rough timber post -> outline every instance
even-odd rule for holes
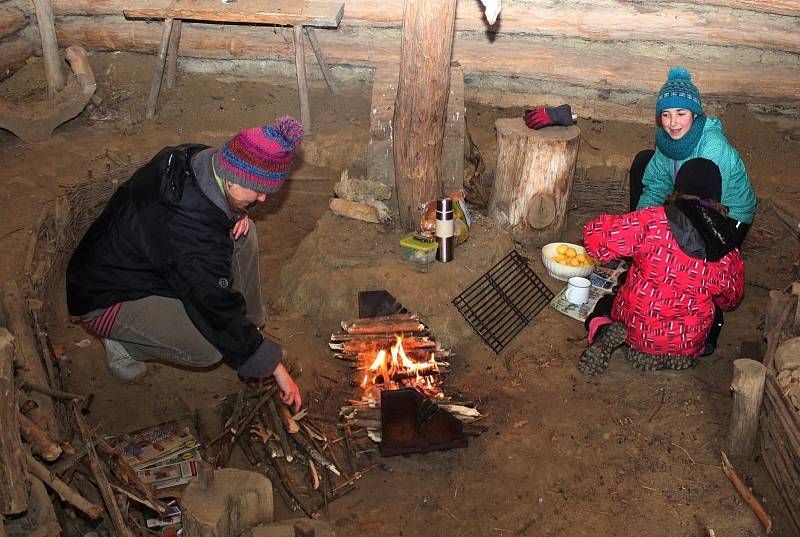
[[[766,367],[762,364],[750,359],[737,359],[733,363],[734,368],[731,389],[733,393],[733,403],[728,440],[728,451],[732,456],[745,458],[751,455],[755,446],[760,410],[763,398],[765,381]]]
[[[414,230],[420,216],[420,204],[440,196],[441,158],[450,81],[450,65],[453,43],[456,0],[406,0],[402,27],[400,73],[393,125],[394,129],[394,157],[400,224],[406,230]]]

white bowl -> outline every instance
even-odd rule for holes
[[[542,261],[550,276],[561,281],[567,281],[574,276],[587,277],[593,270],[594,266],[582,267],[574,267],[555,262],[552,258],[557,255],[557,247],[562,244],[575,249],[578,254],[587,254],[586,249],[580,245],[564,242],[556,242],[545,245],[542,249]]]

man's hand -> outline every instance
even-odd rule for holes
[[[249,219],[247,215],[245,215],[237,221],[234,225],[232,231],[233,236],[234,240],[238,240],[238,238],[242,236],[246,236],[249,230]]]
[[[281,399],[283,403],[292,408],[295,413],[299,411],[302,405],[302,400],[299,388],[295,383],[291,376],[285,368],[282,363],[279,363],[273,373],[276,382],[281,391]]]

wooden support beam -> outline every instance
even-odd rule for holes
[[[400,70],[393,122],[394,136],[394,160],[400,225],[407,231],[416,230],[420,220],[422,203],[437,199],[442,193],[440,180],[443,138],[450,84],[450,65],[453,49],[456,0],[406,0],[401,41]]]
[[[173,19],[167,18],[163,23],[158,55],[153,78],[146,111],[146,118],[150,120],[154,118],[165,67],[167,51],[173,27]]]
[[[295,63],[299,96],[301,121],[305,133],[309,135],[312,131],[310,108],[308,94],[308,88],[305,61],[303,33],[303,25],[295,25],[293,28],[293,39],[295,55]]]
[[[178,19],[174,21],[168,47],[168,53],[166,67],[166,85],[168,89],[172,89],[176,83],[177,71],[177,63],[182,27],[182,21]]]
[[[42,52],[45,64],[45,71],[48,89],[48,93],[51,97],[63,89],[65,84],[61,60],[59,54],[59,49],[56,35],[53,10],[50,0],[33,0],[35,8],[37,20],[42,46]]]
[[[4,328],[0,327],[0,470],[0,514],[16,514],[27,510],[30,484],[25,464],[25,458],[21,443],[19,432],[17,401],[17,392],[14,380],[14,339],[10,332]]]

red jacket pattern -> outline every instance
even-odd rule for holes
[[[603,215],[587,223],[584,229],[584,243],[589,255],[603,262],[622,257],[632,257],[633,261],[627,279],[617,294],[612,311],[612,318],[625,324],[628,330],[627,343],[631,348],[651,354],[665,354],[698,357],[704,348],[706,337],[713,321],[715,303],[723,310],[732,309],[740,303],[744,294],[744,265],[739,249],[734,249],[718,262],[709,262],[686,255],[675,240],[663,206],[647,208],[623,215]]]

